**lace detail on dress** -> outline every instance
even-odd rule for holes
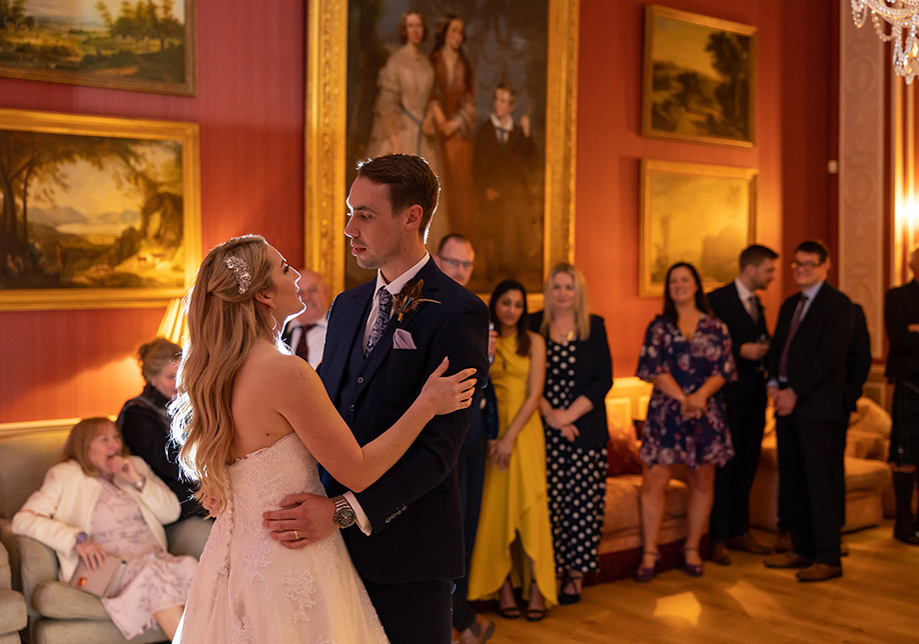
[[[230,492],[227,508],[215,522],[190,593],[182,628],[176,641],[198,644],[281,642],[296,644],[384,644],[388,641],[339,533],[298,550],[290,550],[271,538],[268,530],[262,527],[262,512],[278,508],[280,500],[292,492],[326,495],[318,476],[317,463],[296,434],[289,434],[267,448],[253,453],[229,466]],[[343,608],[350,618],[341,620]]]
[[[316,603],[314,596],[316,590],[313,576],[306,570],[299,571],[289,571],[285,574],[283,582],[284,595],[293,603],[293,619],[295,623],[301,621],[309,621],[309,617],[305,609],[311,609]]]

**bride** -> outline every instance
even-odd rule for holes
[[[361,448],[335,409],[316,373],[301,359],[279,349],[279,333],[285,321],[304,310],[298,294],[299,274],[261,236],[236,237],[211,250],[202,264],[188,300],[189,341],[183,355],[177,399],[172,406],[174,436],[184,444],[180,456],[183,467],[202,483],[198,493],[217,517],[192,585],[177,640],[195,644],[264,642],[355,643],[388,642],[339,533],[301,549],[288,549],[279,541],[300,541],[296,530],[273,535],[262,527],[262,514],[291,492],[325,493],[317,472],[317,461],[338,480],[357,492],[370,485],[399,459],[431,418],[469,406],[474,387],[473,368],[446,378],[447,358],[429,378],[414,404],[389,431]]]

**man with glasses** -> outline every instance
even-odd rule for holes
[[[765,560],[766,567],[776,568],[803,568],[797,574],[798,581],[808,582],[822,581],[841,576],[840,538],[845,512],[844,450],[849,411],[847,396],[847,360],[853,328],[853,307],[848,297],[825,282],[831,266],[828,252],[820,242],[806,241],[797,246],[791,266],[799,293],[788,298],[782,305],[768,361],[769,381],[766,388],[775,408],[779,470],[779,495],[794,544],[794,551],[773,555]]]
[[[495,626],[494,622],[477,613],[467,602],[467,577],[481,509],[487,450],[488,428],[491,424],[497,433],[497,406],[493,388],[487,383],[473,402],[473,413],[460,454],[456,469],[457,473],[465,542],[465,576],[456,580],[453,595],[453,626],[456,631],[454,641],[464,644],[476,644],[485,642],[492,636]],[[468,284],[475,266],[475,251],[470,241],[462,235],[453,233],[441,239],[434,261],[444,274],[463,286]],[[494,354],[496,332],[491,330],[488,348],[490,360]]]

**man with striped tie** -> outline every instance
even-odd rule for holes
[[[845,510],[844,450],[849,411],[846,382],[847,355],[853,328],[853,307],[848,297],[825,282],[831,264],[828,251],[820,242],[806,241],[797,246],[791,266],[799,293],[788,298],[782,305],[768,361],[769,380],[767,389],[775,408],[779,466],[779,495],[794,544],[793,552],[777,554],[765,559],[766,566],[776,568],[803,568],[797,574],[798,581],[822,581],[841,576],[840,536]]]

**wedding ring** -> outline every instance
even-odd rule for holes
[[[299,541],[300,539],[298,532],[299,531],[294,530],[294,541]]]

